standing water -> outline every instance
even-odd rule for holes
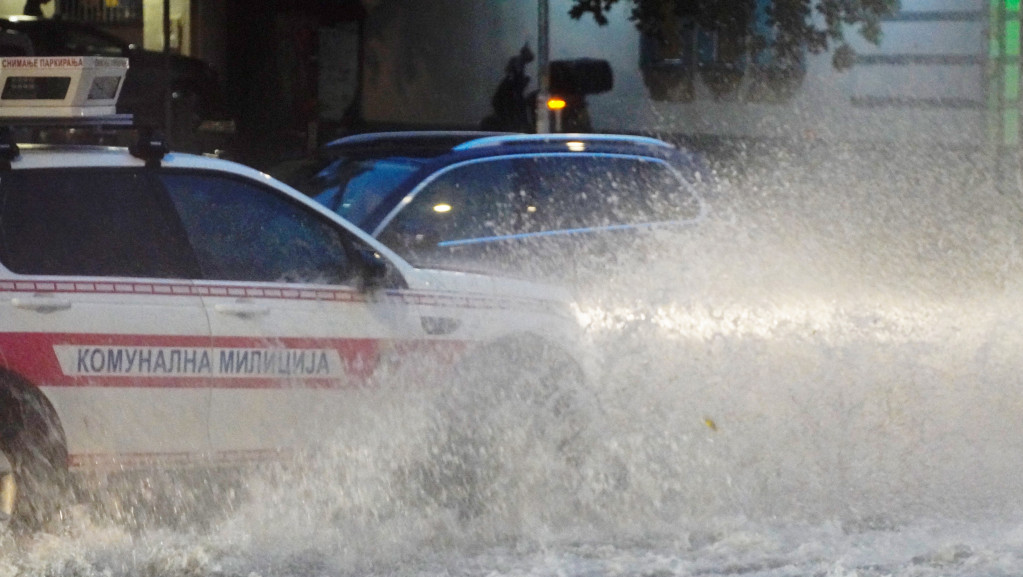
[[[238,577],[615,575],[671,577],[689,575],[1010,575],[1023,573],[1023,273],[1020,254],[1021,199],[995,193],[978,154],[811,147],[797,152],[738,150],[721,168],[709,218],[694,228],[651,234],[640,254],[624,248],[605,283],[579,292],[579,315],[605,366],[595,391],[602,410],[571,457],[543,442],[544,427],[513,428],[471,450],[438,446],[436,401],[416,387],[389,386],[367,393],[365,418],[306,458],[246,480],[244,498],[212,523],[144,526],[78,511],[61,531],[6,538],[0,557],[0,577]]]

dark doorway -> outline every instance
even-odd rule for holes
[[[231,154],[239,160],[260,168],[267,168],[282,159],[300,155],[315,143],[319,124],[318,112],[319,42],[321,29],[363,20],[365,12],[358,0],[279,0],[260,2],[228,0],[228,22],[224,32],[226,57],[224,77],[228,100],[238,125]]]

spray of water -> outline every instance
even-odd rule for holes
[[[1012,519],[1023,499],[1023,438],[1021,376],[1019,209],[1015,199],[993,192],[981,157],[973,153],[818,147],[794,150],[738,148],[720,163],[709,218],[696,227],[651,233],[637,245],[623,246],[600,282],[577,287],[579,316],[604,366],[599,381],[572,391],[600,408],[570,447],[549,442],[550,424],[501,404],[459,422],[455,435],[445,397],[415,385],[415,375],[361,394],[365,412],[322,446],[270,470],[255,471],[243,482],[246,498],[217,520],[191,529],[130,526],[110,518],[78,514],[58,533],[29,536],[0,558],[0,575],[298,576],[396,573],[445,574],[455,557],[466,574],[518,572],[513,559],[529,559],[527,572],[559,572],[570,554],[575,572],[611,548],[628,573],[669,575],[717,565],[748,573],[772,568],[771,555],[802,560],[826,556],[836,535],[881,534],[921,540],[930,520]],[[703,564],[655,562],[642,554],[657,544],[700,553]],[[974,556],[972,548],[940,545],[918,563],[941,568]],[[761,552],[748,566],[737,551]],[[848,574],[832,562],[831,575]]]

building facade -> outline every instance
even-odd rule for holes
[[[568,16],[571,0],[550,0],[550,50],[552,59],[589,57],[609,60],[616,78],[613,91],[588,98],[594,130],[672,134],[713,134],[742,137],[773,137],[863,141],[882,139],[927,143],[980,144],[985,140],[985,102],[988,35],[988,6],[978,0],[903,0],[899,13],[882,23],[883,42],[875,47],[850,30],[847,34],[857,54],[853,67],[840,72],[833,67],[831,54],[807,55],[798,74],[780,79],[765,92],[764,66],[710,34],[691,34],[692,49],[675,57],[675,69],[659,71],[675,80],[657,80],[656,64],[629,18],[627,2],[613,6],[608,26],[599,26],[589,17],[576,21]],[[500,81],[506,61],[525,43],[537,47],[537,3],[533,0],[481,2],[474,0],[437,0],[429,2],[378,0],[367,16],[366,31],[363,112],[368,123],[431,127],[473,127],[489,112],[491,95]],[[721,71],[727,68],[733,75],[723,81]]]

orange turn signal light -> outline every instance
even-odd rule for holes
[[[547,101],[547,105],[548,109],[553,110],[563,110],[566,106],[566,101],[563,99],[554,97],[556,98],[549,98]]]

